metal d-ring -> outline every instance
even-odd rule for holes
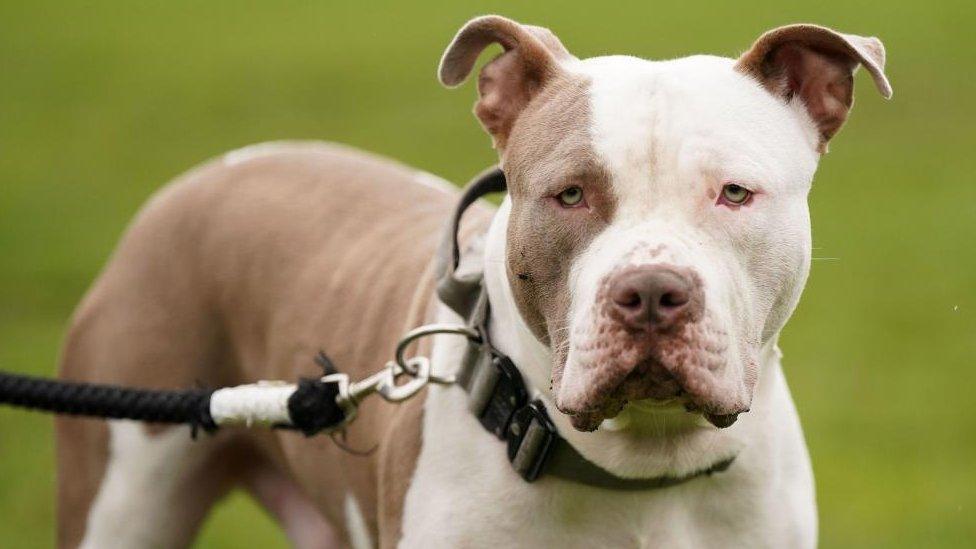
[[[464,336],[471,342],[480,343],[482,338],[476,330],[467,326],[455,324],[431,324],[418,327],[405,334],[398,344],[395,351],[395,361],[407,374],[416,377],[417,373],[416,368],[412,366],[405,357],[407,347],[416,340],[426,336],[444,334]],[[431,374],[429,378],[430,382],[441,384],[451,384],[455,382],[454,376],[438,376]]]

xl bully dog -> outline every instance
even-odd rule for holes
[[[327,437],[307,438],[289,431],[227,429],[192,441],[187,429],[66,418],[57,420],[60,547],[171,547],[189,545],[213,503],[236,486],[247,490],[278,520],[296,547],[814,547],[818,536],[813,474],[800,425],[781,367],[777,339],[799,299],[810,268],[811,240],[807,195],[820,158],[849,115],[855,70],[862,65],[884,97],[891,95],[881,41],[803,23],[770,30],[736,59],[703,55],[659,62],[618,55],[578,60],[551,31],[492,15],[468,21],[448,46],[438,70],[442,84],[456,87],[469,76],[482,50],[496,43],[504,50],[479,72],[474,113],[493,141],[508,191],[499,208],[478,201],[467,210],[460,231],[463,265],[483,275],[486,340],[515,367],[535,411],[530,428],[558,444],[532,483],[498,437],[524,426],[504,417],[494,433],[471,411],[469,391],[453,385],[435,385],[401,406],[370,399],[346,431],[346,445],[373,453],[348,452]],[[266,143],[231,152],[192,170],[161,190],[148,202],[77,309],[63,352],[62,378],[158,388],[216,387],[316,375],[315,354],[323,348],[340,370],[359,380],[383,367],[405,331],[428,322],[469,322],[435,295],[438,245],[459,199],[456,188],[427,173],[366,153],[326,143]],[[464,338],[443,334],[420,345],[437,373],[457,372],[471,347]]]

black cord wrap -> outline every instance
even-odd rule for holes
[[[0,403],[36,410],[41,410],[62,414],[97,417],[109,419],[126,419],[157,423],[188,424],[195,430],[201,428],[208,432],[216,430],[217,426],[210,414],[210,397],[213,391],[204,389],[184,390],[160,390],[136,389],[110,385],[94,384],[48,379],[0,372]]]
[[[317,379],[303,379],[299,381],[297,389],[288,400],[288,410],[294,428],[300,431],[306,436],[312,436],[324,430],[342,423],[346,415],[337,403],[339,388],[336,383],[327,383]]]

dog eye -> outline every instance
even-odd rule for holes
[[[561,204],[566,207],[575,207],[580,205],[583,201],[583,189],[577,186],[573,186],[566,189],[559,193],[557,197]]]
[[[733,205],[743,205],[750,199],[753,193],[744,187],[734,184],[728,184],[723,187],[720,202],[724,202]]]

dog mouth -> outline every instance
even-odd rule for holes
[[[569,410],[560,410],[568,416],[573,427],[579,431],[588,432],[597,430],[605,421],[615,419],[628,404],[634,409],[647,415],[660,414],[665,411],[672,410],[677,406],[683,406],[685,412],[694,415],[699,415],[715,428],[724,429],[730,427],[737,421],[739,415],[749,411],[745,410],[731,413],[719,413],[702,411],[693,403],[677,398],[645,399],[634,401],[629,401],[625,399],[610,399],[599,408],[577,412]]]
[[[568,416],[574,428],[583,432],[595,431],[604,421],[615,419],[627,406],[643,415],[652,415],[681,410],[688,414],[699,416],[716,428],[724,429],[733,425],[741,413],[748,412],[748,408],[730,410],[713,401],[705,391],[701,391],[701,382],[695,379],[682,379],[678,373],[683,369],[666,367],[655,358],[647,358],[618,382],[606,378],[591,385],[585,398],[576,400],[576,405],[563,406],[557,398],[557,408]],[[689,388],[700,389],[691,392]]]

